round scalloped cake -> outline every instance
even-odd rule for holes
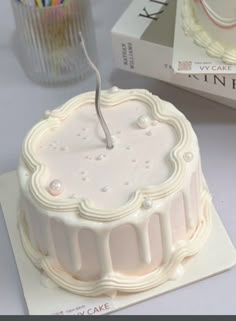
[[[226,64],[236,64],[236,0],[230,0],[224,1],[220,0],[185,0],[183,7],[183,26],[186,33],[192,37],[197,44],[205,48],[209,56],[222,59]]]
[[[211,214],[212,202],[202,173],[198,142],[190,122],[171,104],[162,100],[145,90],[122,90],[115,87],[110,90],[102,92],[101,102],[104,116],[112,131],[114,146],[112,150],[106,149],[103,133],[97,118],[94,105],[94,93],[85,93],[71,100],[61,107],[45,114],[45,119],[38,123],[29,133],[24,142],[18,172],[21,192],[20,203],[19,229],[25,251],[36,267],[42,270],[59,286],[71,292],[84,296],[113,295],[119,292],[135,292],[144,291],[157,286],[171,279],[180,277],[184,271],[183,267],[185,259],[198,253],[208,238],[211,228]]]

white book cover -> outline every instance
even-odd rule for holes
[[[112,30],[112,38],[114,58],[115,64],[118,68],[164,81],[171,84],[183,87],[186,89],[193,90],[202,95],[228,105],[232,107],[236,107],[235,101],[236,97],[236,75],[210,74],[179,74],[175,73],[172,67],[173,51],[176,16],[176,0],[165,0],[161,1],[153,0],[134,0],[120,18]]]

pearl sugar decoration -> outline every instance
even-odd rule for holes
[[[105,159],[106,157],[106,155],[102,154],[96,157],[97,162],[98,161],[101,161]]]
[[[62,146],[61,149],[61,151],[68,152],[69,151],[69,147],[67,146]]]
[[[116,145],[119,141],[120,140],[116,137],[118,136],[112,135],[111,138],[113,144]]]
[[[142,116],[140,116],[137,121],[137,123],[138,127],[142,129],[146,129],[150,126],[150,122],[151,122],[149,117],[144,115]]]
[[[152,208],[153,204],[153,201],[150,199],[145,199],[143,202],[143,206],[145,209],[149,209]]]
[[[152,136],[152,131],[149,131],[147,132],[146,133],[147,136]]]
[[[111,87],[113,88],[110,88],[109,92],[111,93],[115,93],[119,92],[119,88],[115,86]]]
[[[46,119],[50,117],[51,116],[51,112],[52,111],[48,110],[44,113],[44,119]]]
[[[183,157],[186,162],[191,162],[192,161],[194,156],[192,152],[186,152]]]
[[[108,186],[106,186],[102,188],[101,191],[105,193],[109,191],[110,190]]]
[[[61,181],[56,179],[57,180],[54,180],[50,183],[49,188],[49,192],[52,196],[56,196],[60,195],[63,191],[63,185]]]

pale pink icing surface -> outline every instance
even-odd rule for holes
[[[107,150],[104,141],[104,136],[96,115],[94,106],[87,104],[75,111],[57,127],[46,132],[38,141],[35,152],[39,161],[49,169],[49,177],[41,183],[46,190],[52,180],[59,179],[63,185],[63,192],[59,197],[68,198],[73,197],[87,199],[97,206],[103,208],[114,208],[124,205],[130,198],[134,192],[147,186],[156,186],[167,180],[174,172],[168,157],[171,151],[178,143],[175,130],[171,125],[164,123],[151,124],[154,119],[148,106],[141,102],[133,100],[111,108],[103,108],[103,114],[116,141],[114,150]],[[137,119],[144,115],[149,116],[151,120],[150,126],[146,129],[138,128]],[[100,154],[105,156],[100,160]]]

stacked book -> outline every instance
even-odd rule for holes
[[[164,81],[171,84],[180,86],[186,89],[196,92],[201,95],[229,106],[236,108],[236,75],[210,74],[183,74],[175,73],[172,67],[173,50],[175,29],[176,9],[176,0],[165,0],[161,1],[153,0],[134,0],[118,21],[112,30],[112,37],[114,57],[115,63],[118,68]]]

